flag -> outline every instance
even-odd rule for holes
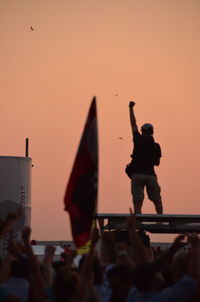
[[[87,243],[90,238],[90,235],[94,216],[96,212],[98,187],[98,144],[97,123],[96,102],[96,98],[94,97],[91,104],[86,122],[75,159],[69,180],[67,186],[64,198],[65,209],[69,214],[71,226],[72,237],[77,248],[79,248]]]

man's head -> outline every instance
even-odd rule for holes
[[[174,255],[174,256],[172,260],[171,271],[172,269],[172,275],[174,282],[176,282],[182,278],[186,273],[187,275],[189,261],[191,256],[191,254],[185,251],[181,250]]]
[[[132,274],[132,278],[134,286],[140,291],[146,292],[150,291],[159,290],[164,287],[164,280],[158,269],[154,263],[145,263],[145,262],[138,265],[133,269]]]
[[[153,125],[149,123],[146,123],[142,125],[141,129],[142,135],[153,135],[154,132]]]
[[[132,273],[131,269],[125,266],[121,265],[116,265],[108,271],[107,276],[112,293],[112,301],[125,301],[129,292],[133,285],[132,277]]]

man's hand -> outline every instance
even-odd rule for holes
[[[56,248],[52,245],[47,245],[45,249],[45,258],[51,262],[53,261],[53,259],[55,252]]]
[[[24,217],[24,210],[22,206],[21,204],[16,212],[9,212],[4,220],[0,222],[0,237],[9,232],[10,232],[17,222],[23,215]]]
[[[129,104],[129,113],[130,121],[132,130],[133,138],[134,136],[134,132],[137,131],[138,131],[138,129],[136,121],[135,114],[133,108],[135,106],[135,102],[134,101],[130,101]]]
[[[129,104],[129,108],[133,108],[135,106],[135,102],[134,101],[130,101]]]

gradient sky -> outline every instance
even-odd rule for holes
[[[1,148],[0,155],[24,156],[25,138],[30,137],[30,155],[33,159],[32,182],[32,218],[33,238],[40,240],[63,240],[70,239],[70,232],[68,214],[63,211],[63,197],[86,117],[92,97],[97,96],[98,123],[99,129],[99,158],[100,162],[98,212],[126,213],[131,205],[130,181],[123,171],[132,151],[132,140],[128,112],[128,102],[135,99],[136,105],[135,109],[138,126],[145,122],[151,122],[155,128],[155,140],[160,143],[163,155],[157,174],[161,186],[165,213],[190,214],[199,214],[200,210],[199,198],[200,194],[199,176],[200,166],[199,162],[200,146],[200,121],[199,117],[200,103],[199,77],[200,69],[200,0],[194,0],[28,0],[0,0],[0,90],[1,108],[0,112],[1,124],[0,132]],[[154,208],[150,201],[145,200],[143,213],[155,213]],[[35,31],[29,30],[31,25]]]

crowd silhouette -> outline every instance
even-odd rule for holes
[[[71,250],[61,254],[60,260],[54,261],[55,246],[46,246],[44,258],[41,262],[34,254],[31,243],[31,229],[28,225],[22,230],[20,243],[10,239],[7,249],[7,253],[1,257],[0,266],[0,301],[27,302],[122,302],[168,302],[184,302],[188,301],[195,302],[200,301],[200,240],[198,234],[181,234],[176,237],[170,248],[164,251],[156,251],[151,247],[151,243],[145,244],[144,243],[135,227],[135,215],[130,213],[127,224],[128,241],[118,240],[113,232],[102,231],[95,227],[91,233],[91,245],[88,253],[82,256],[78,265],[75,265],[76,250]],[[9,214],[0,225],[0,234],[1,238],[14,227],[23,214],[20,208],[17,213]],[[97,244],[101,247],[97,249]]]

